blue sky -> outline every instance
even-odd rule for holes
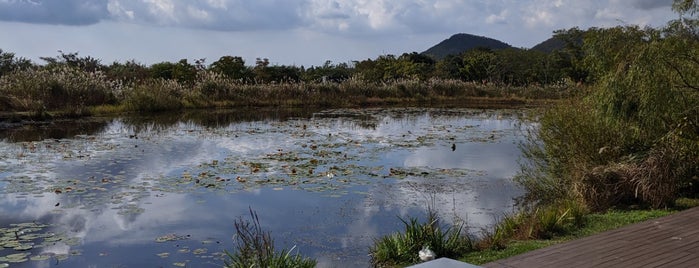
[[[0,0],[0,48],[40,63],[39,56],[58,56],[58,50],[99,58],[105,64],[133,59],[146,64],[183,59],[195,60],[205,57],[208,64],[225,55],[242,56],[250,66],[256,57],[269,58],[273,64],[321,65],[327,60],[342,62],[372,58],[384,54],[398,54],[415,51],[420,52],[456,33],[467,33],[495,38],[517,47],[529,48],[550,37],[554,30],[575,27],[605,27],[628,24],[662,26],[668,21],[677,17],[670,9],[672,0],[398,0],[92,0]]]

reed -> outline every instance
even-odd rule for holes
[[[402,233],[395,233],[376,240],[370,250],[372,265],[376,267],[381,267],[412,264],[419,262],[418,252],[424,247],[428,247],[435,252],[438,258],[441,257],[456,258],[461,256],[472,249],[472,239],[462,233],[463,225],[444,226],[440,224],[438,216],[434,213],[430,212],[426,221],[421,223],[417,218],[404,219],[400,219],[404,225],[405,229]]]
[[[295,247],[278,251],[275,250],[274,242],[270,233],[263,230],[259,222],[259,218],[256,212],[250,209],[250,220],[242,219],[236,220],[234,224],[236,232],[235,240],[236,246],[235,250],[231,252],[225,251],[227,258],[225,262],[225,267],[232,268],[266,267],[295,268],[315,267],[316,263],[315,259],[306,258],[297,253],[293,253]]]

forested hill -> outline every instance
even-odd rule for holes
[[[477,36],[469,34],[461,33],[460,34],[456,34],[421,53],[427,55],[428,55],[438,60],[440,60],[449,55],[457,55],[474,48],[488,48],[494,50],[509,48],[513,46],[495,39],[481,36]]]
[[[550,53],[561,49],[565,47],[565,41],[559,38],[553,37],[550,38],[538,44],[531,48],[531,50],[539,51],[547,53]]]

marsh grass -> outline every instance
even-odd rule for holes
[[[472,249],[472,242],[471,238],[462,233],[463,225],[460,224],[451,226],[440,225],[439,218],[435,213],[430,212],[426,221],[421,223],[417,218],[404,219],[400,219],[404,225],[405,229],[402,233],[396,233],[388,235],[374,241],[373,245],[370,249],[371,261],[373,266],[378,267],[388,267],[413,264],[419,262],[418,252],[426,246],[435,252],[438,258],[442,257],[457,258]]]
[[[225,251],[227,259],[224,263],[227,268],[236,268],[267,267],[296,268],[315,267],[316,263],[315,259],[306,258],[297,253],[293,253],[295,247],[278,251],[275,250],[274,242],[270,233],[263,230],[259,222],[259,218],[256,212],[250,209],[250,220],[240,219],[236,220],[234,224],[236,232],[235,240],[236,248],[233,252]]]
[[[61,116],[75,116],[88,115],[97,110],[102,113],[111,109],[98,109],[94,107],[119,107],[118,111],[150,112],[188,108],[213,108],[281,106],[352,107],[374,105],[459,103],[471,105],[519,105],[544,99],[558,99],[573,91],[570,87],[548,86],[512,87],[505,85],[494,85],[443,79],[420,80],[416,79],[401,79],[379,82],[370,82],[356,78],[350,78],[340,82],[278,82],[260,83],[229,78],[210,71],[200,71],[194,81],[186,83],[160,78],[155,79],[121,80],[107,76],[99,71],[89,72],[67,66],[61,66],[54,68],[27,69],[7,74],[0,78],[0,112],[33,112],[37,114],[51,113]]]
[[[489,229],[484,229],[480,239],[476,244],[476,248],[483,250],[507,248],[511,241],[522,240],[534,240],[547,239],[576,230],[585,224],[585,216],[589,212],[577,202],[573,201],[562,201],[558,203],[544,206],[537,206],[533,208],[525,209],[518,213],[505,216],[497,221],[498,223]]]
[[[123,101],[124,106],[128,111],[154,112],[179,109],[183,107],[184,88],[180,84],[173,80],[157,79],[152,79],[127,90],[124,93],[125,97]]]
[[[4,96],[0,100],[5,106],[2,110],[13,111],[33,112],[39,114],[49,111],[59,111],[68,115],[82,115],[88,111],[87,107],[108,104],[114,104],[118,101],[113,91],[120,89],[120,84],[109,81],[101,72],[86,72],[66,67],[50,69],[29,69],[13,72],[0,77],[0,94]]]

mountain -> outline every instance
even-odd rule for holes
[[[531,48],[531,50],[539,51],[547,53],[550,53],[564,48],[566,44],[565,41],[555,37],[552,37],[538,44]]]
[[[495,39],[481,36],[477,36],[469,34],[461,33],[460,34],[456,34],[421,53],[423,54],[431,56],[438,60],[442,59],[449,55],[457,55],[474,48],[487,48],[495,50],[510,48],[513,46]]]

